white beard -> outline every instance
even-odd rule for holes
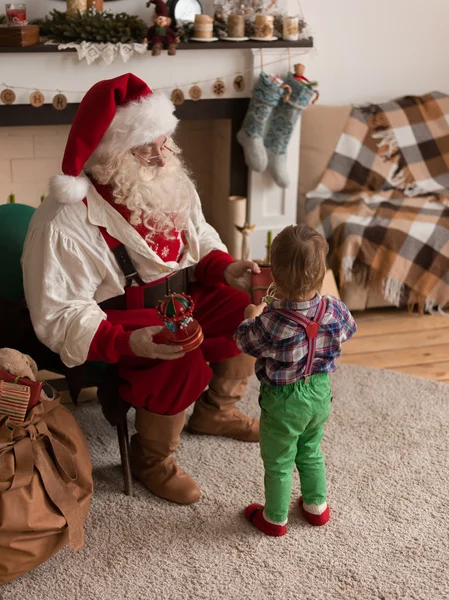
[[[180,232],[186,230],[191,209],[195,196],[195,189],[181,161],[177,156],[171,154],[167,157],[165,167],[150,168],[141,166],[129,151],[114,157],[102,157],[98,159],[92,157],[86,166],[86,170],[91,173],[97,182],[104,185],[111,184],[115,203],[125,205],[131,213],[130,224],[135,226],[143,223],[149,231],[146,237],[146,241],[150,241],[154,236],[161,233],[170,238],[174,237],[173,228]]]

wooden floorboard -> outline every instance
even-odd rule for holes
[[[405,373],[419,377],[425,378],[438,381],[449,381],[449,360],[448,362],[444,362],[425,365],[416,365],[400,367],[393,367],[391,370]]]
[[[424,316],[400,316],[396,318],[385,315],[383,319],[379,320],[364,320],[361,314],[355,316],[358,326],[357,338],[402,333],[428,331],[432,331],[445,328],[449,329],[449,317],[437,316],[433,317],[428,315]]]
[[[344,354],[361,354],[367,351],[372,352],[380,352],[396,350],[406,350],[416,348],[425,348],[444,344],[449,341],[449,328],[423,331],[412,331],[408,333],[389,333],[370,336],[355,336],[352,342],[343,347]]]
[[[352,340],[343,346],[343,355],[340,361],[345,364],[352,364],[396,371],[449,384],[449,317],[438,315],[428,315],[410,314],[404,311],[390,308],[353,313],[358,326],[357,332]]]

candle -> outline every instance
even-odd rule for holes
[[[274,20],[274,16],[270,15],[262,14],[255,14],[255,37],[262,38],[269,38],[273,37]]]
[[[98,12],[103,12],[104,8],[104,0],[87,0],[87,9],[94,8]]]
[[[15,3],[13,4],[6,4],[5,7],[6,16],[7,16],[8,25],[27,25],[26,16],[26,4],[19,4]]]
[[[299,17],[287,17],[289,16],[283,18],[283,39],[290,41],[297,41],[299,38]]]
[[[66,13],[74,15],[78,13],[76,12],[85,12],[87,8],[87,0],[67,0],[67,6]]]
[[[194,31],[194,38],[213,38],[213,18],[207,15],[201,14],[195,14]]]
[[[244,15],[236,14],[231,13],[228,17],[228,36],[231,38],[239,38],[244,37],[245,33],[245,20]]]
[[[267,232],[267,253],[266,262],[269,266],[271,263],[271,256],[272,236],[272,232],[271,230]]]

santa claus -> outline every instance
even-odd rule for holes
[[[114,79],[99,82],[88,91],[78,109],[68,140],[62,164],[63,174],[52,178],[49,195],[34,214],[27,236],[22,260],[26,298],[36,335],[70,367],[92,360],[118,364],[122,398],[136,408],[136,432],[131,441],[132,474],[157,496],[186,505],[199,500],[200,491],[196,483],[176,463],[172,455],[178,445],[186,418],[185,409],[196,402],[188,427],[192,433],[225,436],[252,442],[258,441],[258,422],[237,411],[236,404],[242,397],[254,366],[253,359],[239,352],[232,338],[247,305],[251,272],[260,272],[253,261],[233,261],[215,230],[206,223],[196,191],[171,137],[177,124],[172,103],[165,96],[154,94],[144,82],[130,73]],[[164,342],[161,322],[154,307],[169,292],[188,292],[196,303],[195,317],[203,329],[205,340],[198,349],[187,353]]]

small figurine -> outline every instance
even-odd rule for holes
[[[152,49],[152,56],[158,56],[161,54],[162,49],[168,49],[168,55],[172,56],[176,55],[176,47],[180,40],[175,31],[170,28],[171,20],[168,15],[168,10],[166,4],[161,0],[149,0],[145,6],[149,7],[151,3],[155,4],[155,11],[152,18],[154,25],[150,27],[147,33],[146,42],[148,45],[148,50]]]
[[[294,65],[294,78],[310,89],[315,92],[316,96],[312,103],[312,104],[316,103],[319,97],[319,93],[316,87],[319,83],[315,81],[312,82],[304,76],[305,68],[304,64],[299,63]]]
[[[191,297],[186,294],[178,293],[173,293],[159,302],[156,308],[159,318],[165,323],[165,330],[164,334],[169,344],[180,346],[184,352],[189,352],[199,347],[203,341],[204,337],[201,327],[197,321],[192,317],[194,309],[194,303]]]
[[[255,225],[250,225],[247,221],[242,228],[241,226],[235,225],[236,228],[242,235],[241,260],[251,260],[251,248],[249,238],[255,227]]]

